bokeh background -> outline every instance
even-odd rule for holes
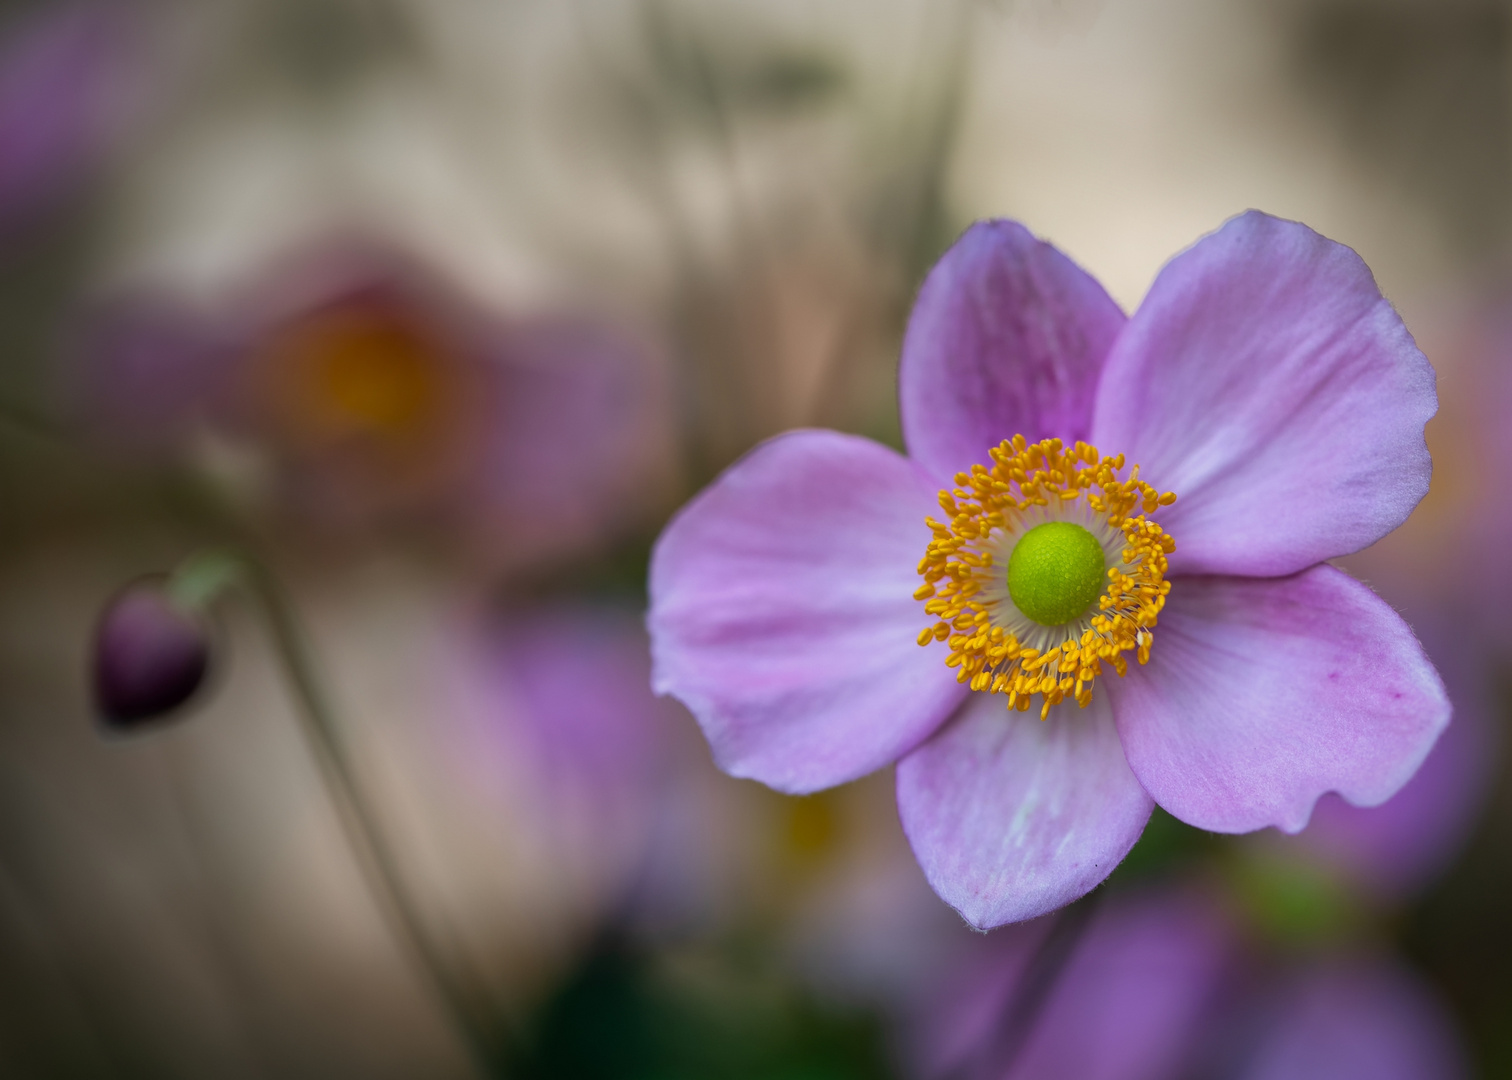
[[[9,0],[0,6],[0,1075],[21,1077],[1046,1078],[1512,1077],[1512,797],[1507,782],[1512,407],[1512,7],[1499,0],[397,0]],[[1303,835],[1206,836],[1161,815],[1111,882],[1063,914],[979,936],[930,893],[898,829],[889,773],[800,800],[718,774],[688,714],[651,694],[641,614],[649,546],[675,507],[761,438],[792,426],[827,425],[898,443],[894,372],[900,334],[921,275],[972,219],[1009,215],[1065,250],[1131,311],[1165,259],[1249,206],[1303,221],[1360,252],[1440,373],[1433,489],[1403,529],[1346,563],[1410,619],[1449,683],[1457,717],[1419,777],[1389,805],[1367,813],[1326,798]],[[209,550],[256,559],[281,589],[427,953],[418,955],[344,828],[257,596],[234,588],[214,605],[210,678],[172,718],[125,733],[99,721],[89,681],[97,623],[118,589]]]

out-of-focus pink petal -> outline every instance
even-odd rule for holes
[[[133,65],[141,59],[131,19],[143,17],[128,4],[85,1],[49,6],[8,26],[0,43],[0,228],[16,223],[75,189],[117,140],[118,130],[140,89]]]
[[[1092,403],[1104,358],[1126,319],[1099,284],[1052,246],[1036,239],[1017,222],[998,220],[973,224],[930,272],[913,309],[903,347],[899,373],[902,425],[911,457],[944,479],[977,463],[988,463],[988,449],[1018,433],[1034,441],[1057,436],[1069,443],[1089,435]]]
[[[673,704],[656,699],[648,689],[649,653],[644,631],[631,613],[586,607],[555,607],[501,618],[491,636],[500,675],[520,707],[520,716],[550,784],[570,781],[601,800],[634,798],[650,800],[669,753]]]
[[[895,760],[932,732],[954,709],[964,694],[939,642],[921,649],[915,639],[928,620],[913,593],[919,586],[916,567],[930,536],[924,520],[936,507],[932,484],[910,461],[869,440],[826,431],[798,431],[769,440],[734,465],[680,512],[658,540],[649,574],[655,689],[683,700],[699,721],[720,766],[733,775],[757,779],[779,790],[801,794],[852,780]]]
[[[1176,580],[1160,620],[1150,663],[1131,667],[1125,679],[1107,679],[1119,730],[1132,770],[1160,805],[1189,824],[1220,832],[1245,832],[1271,824],[1293,833],[1305,826],[1317,797],[1333,790],[1355,805],[1376,806],[1392,796],[1412,776],[1449,720],[1450,706],[1441,681],[1406,623],[1369,589],[1329,565],[1320,565],[1286,579],[1184,578]]]
[[[1403,971],[1382,961],[1334,964],[1316,969],[1285,995],[1267,1037],[1242,1075],[1243,1080],[1457,1080],[1469,1074],[1463,1052],[1444,1008],[1426,988]]]
[[[129,298],[76,319],[71,361],[61,376],[61,396],[67,401],[74,421],[91,437],[149,454],[166,452],[180,447],[193,422],[206,417],[235,378],[234,366],[241,346],[233,332],[213,326],[181,305],[143,296]]]
[[[541,875],[522,889],[567,889],[552,917],[569,915],[583,905],[620,902],[643,882],[661,818],[677,794],[680,726],[688,722],[674,703],[654,696],[649,685],[649,652],[643,625],[634,611],[602,605],[560,604],[527,609],[467,613],[450,632],[416,646],[435,650],[429,666],[441,674],[444,689],[429,726],[449,756],[439,782],[462,786],[470,798],[486,799],[501,819],[500,849],[525,872]]]
[[[1065,905],[1091,890],[1114,869],[1141,834],[1153,805],[1127,765],[1105,696],[1099,694],[1086,709],[1062,704],[1043,722],[1033,713],[1008,712],[1002,695],[975,693],[952,723],[898,764],[897,797],[902,825],[931,886],[971,924],[982,929],[1028,919]]]
[[[489,518],[496,534],[508,535],[531,548],[561,549],[563,537],[600,535],[621,523],[644,490],[655,449],[662,396],[656,370],[632,338],[591,322],[558,319],[537,321],[475,334],[478,353],[486,374],[484,412],[458,501],[468,512]]]
[[[985,941],[957,981],[938,996],[918,1040],[923,1074],[929,1077],[967,1076],[1006,1080],[1072,1077],[1082,1080],[1165,1080],[1179,1075],[1213,1015],[1214,999],[1233,951],[1233,935],[1218,906],[1199,893],[1165,892],[1112,898],[1095,915],[1047,995],[1030,1032],[1014,1057],[1013,1012],[1035,988],[1025,982],[1025,966],[1048,928],[1041,923],[1006,930]]]
[[[1434,372],[1357,254],[1301,225],[1250,211],[1176,257],[1164,268],[1108,356],[1094,414],[1093,440],[1103,453],[1122,454],[1142,467],[1141,478],[1180,497],[1160,518],[1177,543],[1170,572],[1280,576],[1365,547],[1401,524],[1427,491],[1431,465],[1422,430],[1437,408]]]

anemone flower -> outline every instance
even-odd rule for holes
[[[1414,975],[1387,957],[1369,951],[1321,953],[1277,963],[1250,953],[1215,897],[1195,889],[1168,888],[1110,899],[1094,916],[1062,967],[1047,981],[1035,967],[1048,927],[1030,923],[987,941],[943,980],[909,1025],[913,1075],[930,1080],[1004,1080],[1073,1076],[1083,1080],[1165,1080],[1172,1077],[1221,1077],[1227,1080],[1364,1080],[1446,1080],[1467,1075],[1463,1048],[1442,1004]]]
[[[1356,253],[1297,224],[1249,211],[1172,259],[1131,318],[1078,266],[1012,221],[978,223],[940,260],[921,289],[904,341],[899,383],[907,458],[869,440],[828,431],[794,431],[758,446],[685,507],[658,539],[650,574],[654,685],[692,709],[724,770],[796,794],[846,782],[894,761],[902,825],[933,889],[978,928],[1029,918],[1074,900],[1105,878],[1138,838],[1155,801],[1183,821],[1212,831],[1301,830],[1320,794],[1334,790],[1356,806],[1381,804],[1409,779],[1450,717],[1440,680],[1405,622],[1371,591],[1323,561],[1365,547],[1400,524],[1426,492],[1431,467],[1422,429],[1437,407],[1433,371]]]
[[[572,314],[507,318],[475,301],[447,276],[379,246],[344,242],[301,250],[209,301],[195,303],[178,296],[121,296],[86,318],[68,391],[85,426],[105,444],[161,455],[183,454],[206,442],[258,464],[278,504],[301,519],[346,532],[378,526],[441,528],[491,559],[568,549],[617,526],[640,498],[654,466],[657,395],[651,365],[637,341],[602,322]]]

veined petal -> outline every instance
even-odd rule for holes
[[[896,759],[933,731],[966,693],[944,662],[948,649],[938,641],[921,649],[915,639],[929,620],[912,594],[920,586],[915,567],[931,536],[924,520],[937,507],[929,480],[909,460],[867,439],[825,431],[798,431],[769,440],[738,462],[680,512],[657,542],[650,573],[653,686],[682,700],[697,718],[722,769],[790,793],[809,792],[854,779]]]
[[[1142,466],[1142,478],[1180,498],[1158,518],[1179,545],[1170,563],[1172,574],[1214,573],[1277,577],[1365,547],[1398,526],[1427,491],[1431,465],[1422,430],[1437,408],[1434,372],[1357,254],[1301,225],[1250,211],[1199,242],[1166,265],[1109,354],[1097,397],[1092,442]]]
[[[1097,695],[1085,710],[1068,703],[1055,707],[1045,722],[1034,712],[1008,711],[1000,695],[975,693],[948,726],[901,761],[897,769],[897,798],[902,825],[931,886],[971,924],[982,929],[1036,917],[1079,898],[1108,876],[1140,836],[1153,805],[1127,765],[1105,695]]]
[[[902,424],[910,455],[941,479],[988,461],[987,450],[1018,433],[1032,442],[1057,436],[1069,444],[1088,437],[1094,395],[1103,361],[1126,317],[1097,282],[1051,245],[1039,240],[1017,222],[998,220],[974,224],[941,259],[924,282],[911,316],[903,346],[899,375]]]
[[[1376,806],[1392,796],[1415,772],[1450,719],[1450,706],[1440,679],[1406,623],[1368,588],[1327,564],[1284,579],[1212,577],[1176,579],[1160,618],[1152,660],[1108,685],[1119,730],[1131,769],[1159,804],[1189,824],[1219,832],[1247,832],[1270,824],[1295,833],[1306,825],[1317,797],[1333,790],[1355,805]]]

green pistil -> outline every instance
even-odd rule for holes
[[[1069,522],[1048,522],[1030,530],[1016,543],[1009,560],[1007,579],[1010,596],[1020,611],[1031,620],[1046,626],[1060,626],[1081,616],[1095,603],[1103,591],[1106,567],[1103,546],[1087,529]]]

